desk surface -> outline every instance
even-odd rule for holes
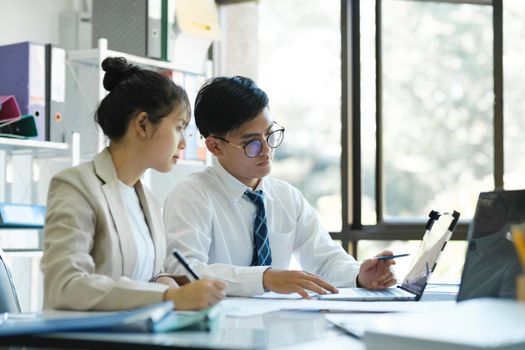
[[[319,348],[320,344],[331,349],[340,348],[348,349],[349,344],[356,346],[356,349],[365,349],[361,342],[344,334],[325,319],[323,314],[316,312],[279,311],[262,315],[244,318],[222,318],[210,331],[182,331],[159,334],[131,333],[100,333],[78,332],[49,334],[29,337],[25,336],[0,339],[0,344],[19,345],[31,347],[39,347],[107,349],[117,349],[121,348],[130,349],[173,349],[190,348],[251,349],[274,348]]]
[[[208,330],[196,330],[157,334],[135,333],[66,332],[32,336],[20,336],[0,339],[0,349],[5,345],[41,348],[110,349],[184,349],[188,348],[205,349],[260,349],[265,348],[310,349],[328,348],[333,349],[365,349],[361,341],[348,335],[325,319],[324,313],[313,311],[277,311],[248,317],[222,317]],[[437,299],[429,292],[422,300],[432,301]],[[450,300],[454,298],[454,294],[447,294],[446,298],[439,297],[440,300],[446,299]],[[249,304],[243,307],[252,308]],[[416,302],[405,302],[411,304]]]

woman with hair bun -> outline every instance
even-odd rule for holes
[[[166,254],[166,238],[160,210],[151,193],[141,185],[140,177],[148,168],[167,173],[177,161],[180,152],[185,146],[183,133],[190,119],[190,106],[186,92],[167,78],[153,71],[128,64],[124,58],[107,58],[101,63],[105,73],[103,84],[109,94],[101,101],[94,118],[110,142],[108,147],[95,156],[93,160],[65,170],[52,177],[49,189],[44,234],[44,253],[41,264],[44,275],[44,308],[82,310],[119,310],[135,308],[171,299],[178,310],[203,309],[216,303],[224,297],[225,284],[221,281],[201,280],[179,286],[173,276],[162,273]]]

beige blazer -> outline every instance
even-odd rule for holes
[[[41,268],[44,274],[44,308],[84,310],[118,310],[139,307],[162,301],[167,286],[143,281],[135,281],[131,279],[136,263],[136,250],[142,248],[135,245],[125,207],[119,191],[116,172],[110,152],[106,148],[91,161],[61,172],[53,177],[50,184],[47,202],[47,210],[44,234],[44,253],[41,263]],[[154,274],[161,273],[166,254],[166,239],[160,210],[152,195],[139,181],[135,186],[151,235],[155,250]]]

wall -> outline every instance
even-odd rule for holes
[[[258,44],[256,39],[258,34],[258,3],[254,1],[240,3],[220,6],[220,19],[223,36],[222,40],[216,44],[214,54],[218,59],[215,70],[217,74],[229,76],[239,75],[249,77],[257,81],[258,63]]]
[[[59,14],[64,11],[72,11],[82,9],[90,3],[78,0],[0,0],[0,45],[8,44],[23,41],[30,41],[47,42],[59,44]]]

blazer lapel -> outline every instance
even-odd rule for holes
[[[164,262],[166,255],[166,240],[163,223],[161,219],[160,212],[157,210],[153,210],[155,205],[153,198],[149,198],[148,194],[144,190],[143,186],[139,180],[135,186],[135,189],[139,198],[145,217],[147,224],[149,228],[155,251],[154,274],[156,274],[162,271]]]
[[[122,258],[122,270],[124,276],[132,277],[133,275],[136,263],[136,250],[127,212],[118,187],[118,179],[116,175],[116,171],[110,154],[107,148],[94,158],[95,172],[105,182],[101,187],[108,205],[119,240]]]

